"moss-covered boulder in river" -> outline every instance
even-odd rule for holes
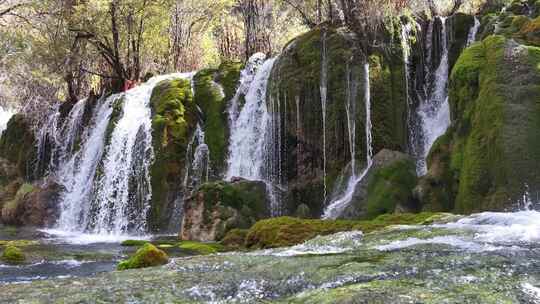
[[[0,257],[2,261],[3,261],[10,264],[19,264],[24,262],[25,260],[25,256],[21,250],[19,248],[12,245],[7,245],[3,250],[1,257]]]
[[[140,268],[150,267],[162,265],[166,264],[168,262],[168,258],[167,254],[150,243],[146,243],[131,257],[127,260],[120,262],[117,267],[118,270],[122,270]]]

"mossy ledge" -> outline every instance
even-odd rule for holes
[[[425,212],[416,214],[409,213],[399,214],[384,214],[372,220],[366,221],[330,220],[306,219],[302,219],[290,217],[281,217],[268,219],[259,221],[249,229],[245,239],[245,246],[250,249],[271,248],[290,246],[301,243],[318,235],[327,235],[343,231],[360,230],[365,233],[373,232],[391,225],[426,225],[445,218],[450,215],[443,213],[436,213]]]

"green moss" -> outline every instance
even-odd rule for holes
[[[177,193],[182,183],[182,179],[185,173],[185,154],[190,137],[194,131],[197,119],[196,108],[193,98],[190,81],[185,79],[164,80],[157,84],[152,93],[150,101],[152,112],[152,136],[155,158],[154,162],[151,168],[152,202],[150,213],[150,226],[154,231],[167,226],[169,214],[166,210],[172,193]]]
[[[425,212],[417,214],[386,214],[379,216],[372,220],[364,221],[329,220],[307,219],[301,219],[290,217],[281,217],[262,220],[258,222],[250,228],[246,238],[246,247],[251,248],[271,248],[289,246],[301,243],[318,235],[327,235],[343,231],[360,230],[366,233],[381,229],[390,225],[405,225],[420,224],[432,221],[436,213]]]
[[[221,64],[218,69],[218,73],[216,81],[222,85],[225,94],[225,98],[227,101],[233,98],[236,93],[238,85],[239,85],[240,73],[244,66],[244,64],[240,62],[230,62],[228,61]]]
[[[266,194],[259,190],[264,189],[256,186],[260,186],[251,182],[243,181],[232,183],[221,181],[217,182],[205,183],[199,188],[199,192],[203,193],[205,197],[205,208],[209,210],[218,203],[240,210],[246,206],[251,208],[256,214],[264,214],[266,209]]]
[[[410,160],[400,160],[376,171],[368,186],[368,194],[366,204],[366,208],[367,218],[373,218],[380,214],[393,212],[397,204],[408,204],[412,199],[412,189],[415,187],[417,179],[415,169],[415,164]]]
[[[222,242],[219,242],[227,248],[232,249],[237,249],[241,248],[245,246],[245,240],[247,236],[249,230],[247,229],[231,229],[225,236],[221,241]]]
[[[206,137],[205,137],[210,153],[210,160],[214,168],[217,172],[221,172],[225,166],[225,157],[227,150],[227,141],[229,132],[227,128],[228,124],[226,112],[227,101],[224,90],[217,82],[219,71],[212,69],[206,69],[198,72],[193,79],[195,91],[195,102],[202,110],[204,114],[204,126]]]
[[[147,243],[137,251],[134,256],[133,256],[127,260],[120,262],[117,267],[118,270],[122,270],[140,268],[157,266],[166,264],[168,262],[168,258],[167,254],[163,251],[157,248],[153,244]]]
[[[537,102],[540,97],[538,66],[540,59],[538,48],[529,46],[519,45],[503,36],[489,36],[481,42],[476,43],[464,51],[453,70],[450,79],[449,98],[453,123],[445,136],[435,144],[429,156],[430,170],[429,176],[421,182],[431,188],[431,201],[438,199],[445,202],[441,204],[433,203],[431,210],[443,210],[465,213],[487,210],[500,210],[508,207],[518,201],[525,190],[525,184],[536,185],[540,179],[540,142],[537,135],[540,127],[540,110]],[[513,18],[513,22],[519,25],[518,19]]]
[[[25,256],[22,251],[18,248],[12,245],[7,245],[4,249],[1,258],[4,262],[12,264],[19,264],[25,261]]]
[[[149,242],[145,240],[126,240],[121,243],[121,246],[130,247],[131,247],[138,246],[136,247],[142,246]]]
[[[39,242],[35,240],[0,240],[0,246],[10,246],[21,247],[34,245],[39,244]]]
[[[191,241],[182,241],[178,247],[182,249],[191,251],[197,254],[202,255],[214,254],[224,250],[224,248],[221,244],[215,243],[206,243]]]

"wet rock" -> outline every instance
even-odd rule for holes
[[[236,228],[248,228],[260,219],[268,217],[269,213],[268,208],[269,204],[267,200],[266,185],[262,182],[242,180],[238,180],[230,183],[225,181],[204,184],[195,192],[193,196],[187,199],[184,204],[184,213],[180,235],[183,240],[210,241],[216,241],[222,239],[229,230]]]

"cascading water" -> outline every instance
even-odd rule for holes
[[[148,82],[128,91],[122,96],[123,100],[122,115],[116,124],[110,138],[110,143],[105,152],[105,157],[103,161],[103,173],[97,183],[95,199],[91,209],[92,222],[89,223],[89,228],[95,233],[111,233],[118,234],[127,232],[142,233],[146,231],[146,215],[151,197],[150,166],[153,160],[152,136],[150,99],[153,89],[159,82],[167,79],[183,77],[178,74],[151,78]]]
[[[234,177],[240,177],[252,180],[265,180],[262,172],[264,161],[264,142],[270,118],[267,107],[266,98],[267,84],[275,59],[268,59],[258,71],[250,85],[245,98],[246,102],[233,124],[231,128],[228,163],[228,167],[226,175],[226,179],[230,180]]]
[[[440,35],[441,47],[441,58],[440,63],[435,72],[433,82],[434,84],[426,100],[421,100],[418,110],[418,114],[421,120],[422,138],[419,149],[417,164],[417,174],[424,175],[427,171],[426,158],[432,145],[438,137],[444,134],[450,124],[450,115],[448,99],[449,54],[448,51],[448,40],[446,28],[446,17],[438,17],[441,23],[441,31]],[[428,54],[431,53],[431,48],[428,48]],[[432,44],[429,41],[429,46]]]
[[[474,24],[471,28],[469,32],[467,42],[467,46],[469,46],[476,41],[476,37],[481,24],[480,21],[477,16],[474,16]]]
[[[0,136],[6,128],[8,122],[15,113],[14,111],[7,108],[1,107],[0,108]]]
[[[280,141],[280,135],[281,131],[279,121],[279,104],[267,99],[267,88],[269,77],[276,59],[272,58],[265,61],[260,68],[252,69],[257,71],[252,80],[249,72],[242,73],[246,78],[242,80],[239,90],[244,90],[246,103],[236,116],[234,110],[229,110],[231,130],[227,171],[225,175],[227,180],[237,177],[265,182],[270,200],[271,216],[280,215],[279,199],[276,190],[276,175],[275,171],[279,169],[279,164],[275,164],[273,154],[282,152],[274,150],[272,146],[276,145],[275,140]],[[260,62],[261,56],[257,54],[249,60],[253,63]],[[230,107],[237,107],[236,102],[232,101]]]
[[[121,95],[113,95],[105,99],[101,99],[98,104],[90,125],[82,140],[83,142],[80,150],[75,153],[68,162],[57,171],[58,181],[64,188],[60,198],[60,216],[57,225],[58,229],[64,231],[84,231],[87,227],[89,216],[88,212],[92,198],[92,191],[97,167],[102,158],[104,147],[105,135],[112,111],[112,104],[119,99]]]
[[[321,102],[322,120],[322,132],[323,167],[323,176],[324,198],[323,204],[325,204],[327,199],[326,169],[327,164],[326,147],[326,119],[327,97],[327,88],[328,82],[327,77],[328,71],[327,54],[326,37],[327,35],[325,30],[321,39],[322,46],[321,55],[321,66],[320,89]]]
[[[62,123],[51,123],[49,133],[56,134],[56,142],[51,153],[56,162],[54,174],[64,189],[60,195],[60,215],[54,233],[79,233],[88,232],[105,236],[119,236],[125,234],[144,234],[146,230],[146,219],[151,197],[150,166],[153,160],[150,99],[153,89],[160,81],[176,78],[189,78],[191,74],[172,74],[152,78],[148,82],[126,92],[101,99],[97,102],[88,126],[81,130],[82,118],[87,101],[83,99],[74,105],[70,113]],[[114,124],[111,120],[112,109],[119,106],[123,107],[120,116]],[[79,149],[74,149],[77,140]]]
[[[372,134],[371,111],[370,80],[369,63],[364,63],[364,94],[365,110],[366,114],[365,119],[366,155],[366,165],[362,172],[357,176],[355,169],[351,168],[351,175],[347,184],[347,187],[343,195],[332,201],[326,208],[322,217],[324,219],[333,219],[337,218],[352,200],[356,187],[363,179],[371,168],[373,152],[372,147]],[[350,112],[352,108],[351,104],[354,103],[353,95],[348,92],[349,105],[347,106],[348,112],[348,119],[353,121],[355,116]],[[355,143],[351,140],[355,138],[355,128],[350,128],[356,124],[354,123],[349,123],[349,145],[354,145]],[[351,167],[354,164],[354,155],[351,153]],[[354,153],[354,148],[351,148],[352,153]],[[347,78],[349,83],[349,75]]]

